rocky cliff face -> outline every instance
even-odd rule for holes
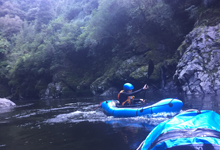
[[[180,85],[183,91],[187,94],[220,94],[220,24],[214,26],[206,27],[202,27],[196,28],[187,35],[185,40],[179,48],[178,51],[180,58],[174,77],[175,82]]]
[[[164,60],[156,63],[155,66],[154,72],[151,77],[151,80],[155,80],[157,82],[161,82],[160,88],[167,91],[173,91],[177,89],[177,86],[184,92],[187,94],[220,94],[220,24],[214,26],[210,26],[198,27],[191,31],[186,37],[182,44],[178,49],[177,52],[179,60],[176,68],[173,66],[176,66],[176,59]],[[128,82],[139,83],[138,87],[139,86],[147,83],[148,65],[148,58],[154,58],[150,55],[146,57],[143,54],[138,56],[133,56],[130,58],[122,61],[115,60],[111,63],[115,65],[110,65],[106,71],[102,76],[91,83],[90,88],[91,91],[95,96],[96,94],[109,95],[113,94],[116,95],[119,89],[115,88],[123,85],[123,83]],[[171,78],[175,69],[176,69],[175,73],[172,80]],[[157,54],[155,58],[159,57]],[[75,89],[80,90],[79,87]],[[166,71],[165,75],[162,74]],[[54,88],[56,88],[54,83]]]

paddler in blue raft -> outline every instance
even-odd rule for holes
[[[147,84],[145,84],[143,88],[140,89],[133,92],[131,91],[135,88],[134,87],[131,83],[125,83],[123,86],[123,90],[120,91],[118,95],[118,99],[120,103],[121,106],[130,106],[136,104],[136,102],[143,101],[141,102],[145,102],[145,100],[141,99],[134,99],[134,95],[138,94],[139,93],[144,90],[147,90],[149,88]]]

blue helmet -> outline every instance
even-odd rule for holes
[[[123,85],[123,89],[126,91],[129,90],[133,90],[134,88],[132,84],[130,83],[126,83]]]

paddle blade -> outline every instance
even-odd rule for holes
[[[154,70],[154,64],[152,60],[150,58],[148,66],[148,79],[149,79]]]

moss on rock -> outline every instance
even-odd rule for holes
[[[148,66],[142,66],[138,68],[128,76],[136,80],[141,80],[147,77],[148,71]]]

